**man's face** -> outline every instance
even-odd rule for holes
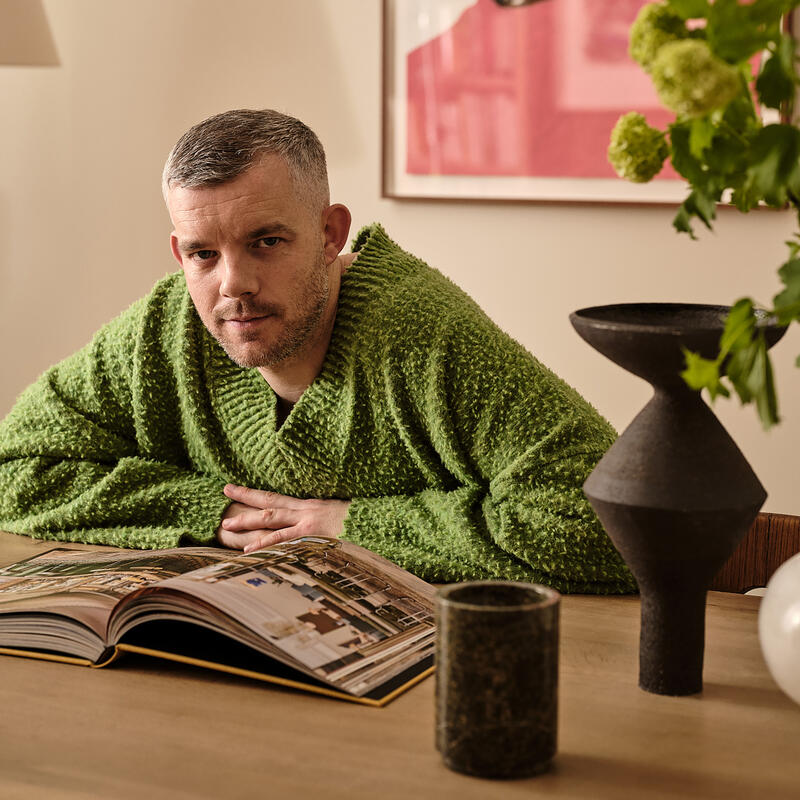
[[[167,194],[167,204],[174,227],[171,242],[176,259],[181,263],[191,298],[202,321],[233,361],[244,367],[273,367],[301,354],[317,332],[330,297],[330,278],[324,250],[325,241],[321,210],[304,205],[283,159],[269,154],[229,183],[199,188],[173,187]]]

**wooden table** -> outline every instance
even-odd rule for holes
[[[563,597],[562,621],[559,752],[553,772],[535,779],[503,782],[474,779],[446,770],[433,746],[434,681],[430,678],[385,708],[375,709],[304,694],[197,669],[132,656],[102,671],[12,657],[0,657],[0,798],[118,799],[123,798],[327,798],[479,799],[547,796],[588,799],[714,798],[800,798],[800,708],[782,694],[768,675],[756,638],[758,598],[711,592],[708,605],[705,690],[699,697],[671,698],[649,695],[636,688],[639,598]],[[53,545],[0,533],[0,563],[9,563]]]

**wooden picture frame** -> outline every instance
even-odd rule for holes
[[[395,198],[565,202],[680,203],[687,194],[686,184],[668,166],[649,184],[632,184],[615,176],[606,159],[607,139],[618,116],[634,109],[643,112],[651,124],[664,129],[672,117],[659,104],[647,76],[627,54],[627,29],[645,0],[560,0],[504,9],[492,0],[384,0],[383,196]]]

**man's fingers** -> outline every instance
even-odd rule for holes
[[[227,483],[224,494],[233,501],[225,511],[216,535],[217,540],[227,547],[251,552],[283,542],[311,535],[337,538],[342,535],[344,521],[348,512],[349,502],[336,499],[301,499]]]
[[[225,495],[232,500],[257,508],[277,507],[298,508],[304,501],[291,497],[273,492],[269,492],[233,484],[227,484],[223,490]]]
[[[267,492],[233,484],[227,484],[223,491],[226,496],[235,501],[251,506],[261,508],[265,507],[271,499],[279,498],[281,496]]]
[[[280,530],[260,532],[256,539],[252,541],[243,548],[243,552],[246,554],[269,547],[274,546],[282,542],[289,541],[303,535],[294,528],[286,528]]]
[[[258,540],[260,536],[264,535],[268,532],[263,530],[240,532],[230,531],[221,527],[217,533],[217,539],[224,547],[235,550],[242,550],[251,543]]]
[[[293,525],[297,520],[298,515],[296,511],[285,508],[268,507],[263,509],[256,509],[252,508],[224,519],[221,524],[226,530],[235,531],[273,530]]]
[[[240,532],[231,531],[226,529],[220,531],[218,539],[223,546],[235,550],[241,550],[245,553],[249,553],[287,541],[299,538],[305,534],[293,527],[273,531],[263,529]]]

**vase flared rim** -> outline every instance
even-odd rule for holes
[[[622,331],[647,331],[664,335],[681,335],[687,332],[705,330],[722,332],[730,306],[686,303],[620,303],[587,307],[573,312],[570,316],[571,321],[581,323],[594,328]],[[755,312],[761,326],[769,327],[775,324],[775,318],[757,308]]]

